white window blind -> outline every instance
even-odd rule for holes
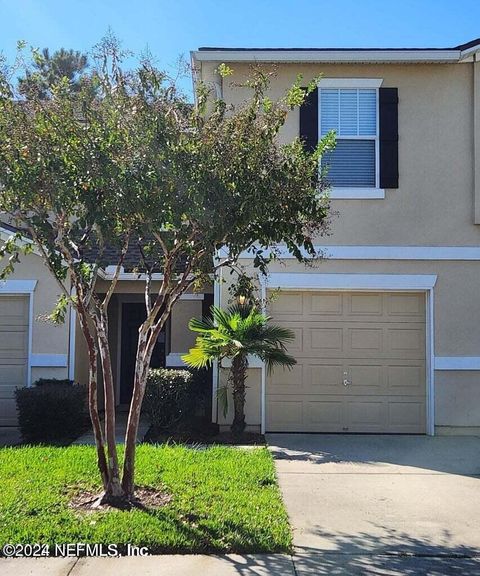
[[[328,168],[327,178],[333,187],[376,187],[376,164],[378,140],[377,113],[377,89],[324,88],[320,90],[320,131],[322,136],[331,130],[336,132],[337,140],[335,150],[324,155],[322,159],[322,165]]]

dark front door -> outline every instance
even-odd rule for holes
[[[121,363],[120,386],[120,404],[129,403],[132,397],[136,350],[138,342],[138,330],[140,325],[146,318],[145,304],[141,303],[123,303],[122,308],[121,339]],[[160,334],[154,349],[150,365],[153,368],[165,367],[165,326]]]

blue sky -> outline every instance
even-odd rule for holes
[[[14,57],[16,41],[22,39],[39,48],[47,46],[53,49],[63,47],[88,51],[110,28],[123,42],[125,47],[137,52],[143,51],[147,46],[161,67],[173,67],[179,55],[201,46],[284,47],[446,47],[463,43],[480,36],[480,0],[168,0],[0,0],[0,48],[7,57]],[[189,85],[186,79],[184,85],[187,90]]]

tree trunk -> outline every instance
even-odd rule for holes
[[[246,389],[245,390],[246,372],[248,364],[246,357],[242,355],[239,355],[232,359],[231,378],[233,390],[234,418],[231,427],[232,433],[236,435],[242,434],[246,426],[244,409],[245,405]]]
[[[129,413],[125,442],[125,450],[122,483],[122,487],[125,494],[129,497],[133,496],[134,490],[135,460],[136,442],[142,403],[144,395],[149,364],[152,350],[149,351],[147,346],[148,336],[144,331],[140,330],[136,358],[133,390]]]
[[[115,405],[114,386],[111,359],[108,338],[108,321],[105,314],[102,310],[100,314],[97,330],[99,347],[102,365],[104,388],[105,416],[105,435],[107,447],[108,459],[108,483],[102,501],[105,502],[124,498],[125,494],[121,486],[115,434]]]
[[[97,463],[101,476],[104,489],[107,490],[109,478],[108,467],[106,458],[103,438],[98,410],[97,391],[97,350],[95,341],[91,333],[90,327],[88,325],[88,317],[83,304],[79,302],[77,309],[81,329],[87,344],[89,363],[88,403],[89,412],[96,445],[97,457]]]

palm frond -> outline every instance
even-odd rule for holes
[[[193,317],[189,322],[188,326],[190,330],[198,333],[202,333],[207,332],[214,328],[214,324],[212,323],[211,319],[207,318],[198,319]]]
[[[181,356],[181,358],[186,365],[191,368],[205,368],[210,366],[215,358],[206,353],[202,348],[196,346],[196,347],[190,349],[189,352]]]
[[[297,363],[296,359],[292,356],[288,354],[280,348],[276,347],[272,347],[269,349],[265,349],[262,356],[262,360],[265,362],[268,373],[271,373],[276,366],[290,369]]]

